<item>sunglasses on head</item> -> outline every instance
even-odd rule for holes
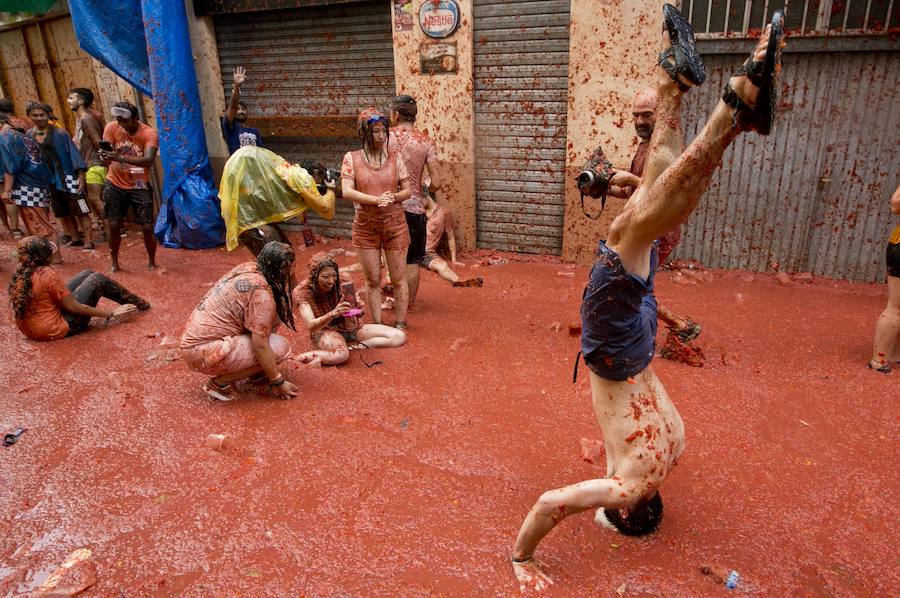
[[[380,122],[386,125],[388,124],[386,117],[382,116],[371,116],[366,122],[367,125],[373,125]]]

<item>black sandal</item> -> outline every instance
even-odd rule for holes
[[[615,173],[613,165],[605,156],[601,146],[598,146],[583,167],[576,179],[576,183],[579,189],[581,198],[581,208],[584,214],[595,221],[601,217],[604,210],[610,183]],[[585,193],[595,199],[601,199],[601,212],[595,216],[588,213],[584,204]]]
[[[670,4],[664,4],[663,9],[665,24],[672,46],[658,56],[658,63],[684,92],[691,87],[701,85],[706,79],[706,71],[702,60],[695,48],[694,34],[690,25],[678,9]],[[690,81],[692,85],[687,85],[679,79],[679,75]],[[674,63],[669,61],[674,57]]]
[[[750,82],[759,89],[755,108],[751,108],[736,93],[729,81],[726,85],[722,98],[725,103],[734,109],[734,125],[744,130],[754,130],[762,135],[769,135],[774,121],[778,96],[777,79],[781,66],[781,47],[784,36],[784,14],[777,10],[773,15],[766,54],[764,60],[755,62],[752,54],[736,72],[735,76],[745,75]]]

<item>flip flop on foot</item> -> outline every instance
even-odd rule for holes
[[[745,76],[747,81],[759,91],[754,99],[741,96],[740,91],[746,91],[746,85],[740,90],[735,89],[731,80],[727,83],[722,98],[725,103],[734,109],[734,125],[744,130],[753,130],[762,135],[768,135],[771,131],[775,116],[777,101],[777,78],[781,68],[781,58],[784,36],[784,14],[776,10],[769,25],[763,35],[768,36],[765,54],[762,60],[755,60],[759,47],[755,48],[752,54],[738,70],[732,79]]]
[[[224,385],[220,385],[211,378],[204,384],[203,389],[206,394],[211,398],[218,401],[230,401],[235,398],[233,388],[231,384]]]
[[[681,89],[685,91],[691,87],[701,85],[706,79],[706,71],[702,60],[696,50],[694,36],[691,26],[678,9],[670,4],[664,4],[663,11],[665,26],[671,43],[670,47],[659,55],[658,64],[665,70]]]
[[[871,369],[877,372],[884,374],[889,374],[892,372],[892,368],[886,363],[879,364],[875,362],[871,361],[868,364],[869,369]]]

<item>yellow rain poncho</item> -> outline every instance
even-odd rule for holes
[[[234,153],[225,164],[219,189],[222,217],[226,226],[226,245],[229,252],[238,246],[238,236],[243,232],[266,224],[284,221],[301,214],[310,208],[319,215],[329,220],[335,215],[334,193],[330,191],[323,196],[319,194],[315,181],[307,171],[296,164],[292,164],[267,149],[254,146],[244,146]]]

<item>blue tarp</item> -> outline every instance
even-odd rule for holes
[[[153,97],[160,140],[160,154],[164,175],[161,206],[155,228],[156,236],[168,247],[197,249],[215,247],[224,243],[224,225],[209,163],[199,94],[190,43],[186,11],[183,2],[166,0],[70,0],[69,4],[76,35],[82,48],[142,92]]]

